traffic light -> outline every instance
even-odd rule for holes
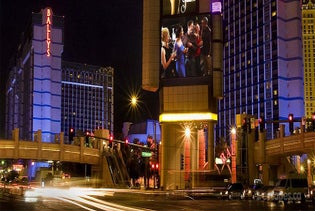
[[[313,113],[312,114],[312,128],[314,132],[315,130],[315,112]]]
[[[261,116],[259,119],[260,132],[263,132],[265,128],[265,121],[263,117]]]
[[[293,133],[293,129],[294,117],[292,113],[291,112],[288,116],[289,124],[289,130],[292,134]]]
[[[68,138],[69,136],[69,142],[72,143],[73,141],[73,139],[75,135],[75,131],[73,127],[70,127],[69,129],[69,133]]]
[[[242,123],[242,128],[244,132],[247,132],[247,126],[248,128],[247,123],[247,118],[243,118]]]
[[[152,163],[151,166],[151,173],[153,177],[154,181],[154,188],[159,187],[158,177],[158,173],[159,165],[158,163]]]
[[[158,170],[159,166],[159,164],[157,163],[153,163],[152,162],[151,167],[154,172],[157,170]]]
[[[128,147],[129,141],[127,137],[125,140],[125,149],[129,148]]]
[[[113,140],[113,136],[111,135],[110,134],[109,141],[109,147],[112,147]]]
[[[180,161],[181,161],[180,165],[180,169],[183,170],[184,170],[184,156],[182,153],[180,156]]]
[[[85,141],[86,143],[87,148],[89,146],[89,142],[90,132],[88,131],[86,131]]]

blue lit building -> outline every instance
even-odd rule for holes
[[[114,70],[110,67],[102,67],[62,61],[63,44],[63,35],[64,17],[54,15],[52,9],[46,8],[37,13],[33,13],[31,22],[24,34],[14,59],[10,68],[10,72],[6,87],[6,125],[5,131],[7,139],[11,137],[11,133],[14,128],[20,128],[20,138],[26,140],[34,140],[34,133],[40,129],[42,132],[42,142],[53,142],[57,133],[64,132],[67,137],[70,126],[81,131],[103,128],[113,131],[113,106]]]
[[[236,114],[245,114],[253,115],[257,118],[263,116],[266,121],[267,139],[275,138],[280,124],[287,124],[289,123],[281,123],[281,120],[287,120],[289,112],[293,114],[295,119],[299,119],[304,116],[304,100],[302,34],[301,19],[301,9],[299,0],[291,1],[279,1],[245,0],[240,1],[232,0],[223,0],[224,40],[224,60],[223,64],[224,74],[224,96],[219,105],[218,137],[227,137],[230,132],[230,127],[235,125],[236,121]],[[296,122],[294,127],[299,127],[300,123]],[[290,130],[286,125],[286,133]]]
[[[69,128],[73,127],[76,131],[80,130],[83,131],[87,130],[92,131],[96,129],[108,129],[112,134],[114,129],[113,120],[114,116],[113,115],[114,91],[113,93],[114,85],[114,69],[110,67],[102,67],[91,65],[69,62],[62,61],[62,89],[61,94],[62,98],[61,107],[61,114],[62,118],[61,123],[61,130],[68,134]]]
[[[149,119],[143,122],[132,124],[129,127],[128,135],[127,136],[128,139],[131,143],[135,140],[133,139],[138,139],[140,143],[147,144],[147,140],[148,136],[152,136],[152,137],[156,142],[156,143],[160,144],[161,138],[161,134],[160,123],[156,120]]]

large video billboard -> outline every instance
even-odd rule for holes
[[[176,15],[185,14],[196,13],[198,9],[197,6],[197,0],[162,0],[162,16],[171,15]]]
[[[212,32],[211,15],[209,13],[205,14],[173,15],[161,17],[161,62],[160,75],[161,79],[199,77],[203,77],[211,75],[212,67]]]

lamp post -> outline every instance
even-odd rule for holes
[[[159,168],[156,166],[159,166],[158,161],[159,161],[158,154],[157,145],[156,128],[156,121],[158,120],[154,120],[152,116],[151,112],[145,103],[144,106],[148,113],[151,119],[152,121],[153,119],[153,133],[154,137],[153,137],[155,142],[154,149],[154,156],[153,160],[154,166],[153,170],[154,184],[154,188],[156,187],[157,183],[156,178],[157,180],[157,176],[156,173],[157,173]],[[138,100],[138,96],[136,95],[132,95],[130,99],[130,103],[131,107],[135,109],[135,108],[140,107],[139,102],[142,102]]]
[[[237,145],[236,138],[236,129],[234,128],[231,129],[232,146],[232,154],[231,152],[232,160],[232,173],[231,177],[232,175],[231,181],[232,179],[232,183],[236,183],[236,158],[237,152],[236,143]]]

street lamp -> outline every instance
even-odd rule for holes
[[[186,127],[185,130],[185,137],[188,138],[189,138],[191,133],[190,128]]]
[[[153,173],[154,179],[154,189],[156,186],[157,181],[156,180],[158,175],[156,175],[156,171],[157,172],[159,168],[157,167],[159,162],[158,151],[158,144],[156,134],[156,120],[153,119],[152,114],[150,110],[144,102],[144,108],[148,113],[150,117],[151,120],[153,120],[153,131],[155,144],[154,147],[154,155],[153,162],[157,165],[154,169],[154,175]],[[139,97],[139,96],[135,94],[134,94],[130,96],[130,102],[131,108],[136,109],[141,108],[140,106],[140,102],[142,102],[138,99]]]
[[[137,96],[132,96],[131,99],[131,105],[135,107],[136,106],[137,106],[138,99]]]
[[[232,160],[232,179],[231,177],[232,183],[236,183],[236,156],[237,152],[236,145],[237,144],[236,139],[236,128],[233,127],[231,130],[232,146],[232,154],[231,152]]]

